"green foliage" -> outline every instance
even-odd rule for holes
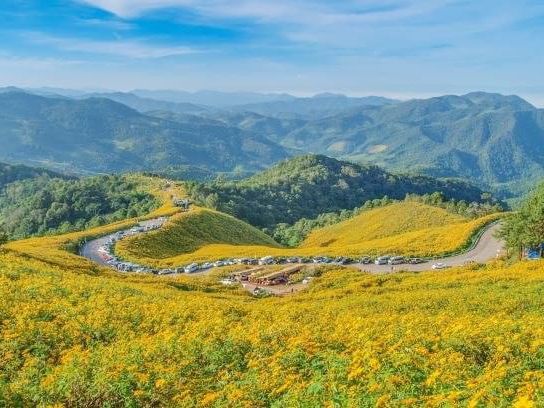
[[[532,248],[539,247],[544,241],[544,183],[541,183],[528,197],[521,205],[517,211],[509,215],[504,222],[501,234],[505,240],[508,248],[516,254],[524,248]]]
[[[380,199],[385,196],[395,199],[403,199],[407,193],[420,195],[440,191],[448,199],[464,200],[468,202],[481,200],[482,191],[472,185],[456,180],[439,180],[428,177],[392,174],[374,166],[363,166],[322,156],[308,155],[294,158],[284,162],[252,177],[239,181],[218,180],[206,183],[191,182],[187,184],[187,192],[197,203],[228,213],[259,227],[270,229],[281,223],[291,224],[303,218],[312,219],[320,214],[340,211],[354,208],[369,200]]]
[[[0,247],[8,242],[9,238],[7,233],[1,228],[0,229]]]
[[[146,214],[158,205],[156,199],[148,193],[140,192],[136,183],[121,176],[99,176],[80,179],[64,180],[44,174],[34,178],[14,182],[5,186],[0,197],[0,219],[4,229],[13,238],[21,238],[31,236],[85,229],[124,219]]]

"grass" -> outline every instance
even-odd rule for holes
[[[158,260],[174,257],[182,253],[191,253],[214,243],[227,243],[233,246],[264,245],[274,248],[280,247],[275,241],[261,231],[240,220],[226,214],[211,210],[196,207],[188,212],[175,215],[162,229],[141,236],[137,236],[121,241],[116,248],[116,253],[127,259],[137,259],[145,263],[154,264]]]
[[[468,220],[461,216],[450,213],[443,209],[415,202],[407,201],[392,204],[364,212],[343,222],[313,231],[302,244],[303,247],[349,246],[358,244],[362,242],[395,236],[400,234],[439,227],[449,226],[456,224],[464,223]]]

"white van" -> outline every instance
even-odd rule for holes
[[[198,270],[198,265],[197,263],[193,263],[185,267],[184,271],[186,272],[184,273],[192,273]]]
[[[391,257],[388,262],[389,262],[390,265],[395,265],[402,264],[405,262],[404,257],[400,256],[393,256],[395,257]]]
[[[376,257],[375,264],[378,265],[384,265],[388,264],[388,262],[390,258],[389,256],[382,256],[377,258]]]

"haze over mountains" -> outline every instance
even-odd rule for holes
[[[395,171],[418,172],[440,177],[459,177],[493,189],[505,198],[525,192],[528,185],[544,175],[544,112],[519,97],[477,92],[461,96],[450,95],[420,100],[399,101],[378,97],[357,98],[334,94],[323,94],[303,99],[285,94],[264,94],[207,92],[193,93],[170,91],[103,92],[87,94],[74,91],[49,89],[23,91],[10,88],[0,91],[0,141],[5,147],[0,154],[0,160],[72,168],[80,171],[103,172],[126,170],[159,170],[186,166],[212,172],[254,171],[268,167],[279,160],[296,154],[317,153],[359,162],[376,164]]]

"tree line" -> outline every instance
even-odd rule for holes
[[[90,177],[79,179],[63,179],[42,174],[36,177],[17,181],[7,184],[0,193],[0,226],[11,239],[18,239],[36,235],[52,234],[85,229],[128,218],[146,214],[159,204],[151,194],[139,191],[137,183],[123,176],[109,175]]]

